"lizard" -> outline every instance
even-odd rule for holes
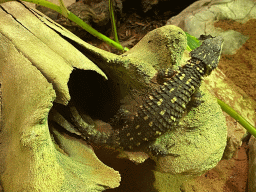
[[[191,58],[183,67],[176,71],[171,70],[164,73],[159,72],[157,76],[170,76],[171,78],[155,89],[145,98],[135,114],[130,118],[125,120],[119,127],[119,129],[114,130],[109,133],[98,131],[93,123],[87,124],[84,122],[85,116],[81,117],[75,107],[71,105],[70,110],[74,124],[84,137],[90,142],[97,144],[110,146],[119,149],[130,151],[135,151],[146,144],[151,152],[156,155],[166,155],[169,153],[160,147],[152,147],[149,143],[153,142],[156,138],[170,130],[174,129],[184,115],[190,103],[192,98],[198,94],[198,90],[205,76],[210,75],[212,71],[217,67],[221,54],[223,43],[223,38],[219,36],[218,37],[206,36],[200,36],[201,40],[204,40],[199,47],[190,52]],[[122,115],[122,109],[118,112]]]

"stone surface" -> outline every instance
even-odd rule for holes
[[[65,170],[62,172],[62,176],[68,176],[65,178],[68,178],[70,182],[72,179],[69,174],[74,174],[72,173],[81,174],[78,169],[78,173],[69,168],[82,168],[80,167],[86,168],[81,172],[87,172],[86,166],[82,164],[85,158],[86,159],[92,158],[90,162],[95,162],[96,160],[92,151],[85,143],[81,144],[79,143],[81,142],[72,143],[72,139],[68,136],[64,134],[63,135],[57,132],[53,131],[56,139],[57,137],[60,141],[58,144],[64,148],[59,148],[56,146],[57,150],[53,148],[51,143],[49,144],[52,148],[50,149],[54,151],[52,154],[56,154],[57,159],[61,162],[58,166]],[[138,77],[142,77],[146,74],[148,74],[150,78],[151,77],[152,77],[154,71],[154,67],[150,67],[148,68],[153,69],[153,72],[144,68],[143,68],[142,72],[138,69],[142,69],[137,64],[137,62],[134,66],[133,62],[129,62],[131,61],[138,61],[140,60],[136,60],[137,55],[134,60],[131,56],[128,60],[127,57],[122,60],[121,58],[117,58],[115,55],[107,53],[101,50],[93,48],[93,46],[88,45],[84,43],[80,40],[62,28],[58,26],[58,27],[54,26],[56,25],[51,23],[46,19],[44,21],[46,26],[47,25],[53,28],[51,29],[57,28],[60,30],[59,33],[77,42],[77,43],[86,47],[86,51],[84,51],[93,62],[99,64],[102,70],[105,72],[105,70],[108,74],[112,74],[111,73],[108,68],[114,67],[112,68],[117,67],[114,69],[121,73],[116,77],[118,77],[120,82],[122,82],[121,77],[122,79],[123,72],[122,74],[123,69],[126,69],[130,67],[136,66],[135,71],[137,70],[140,73],[136,73],[140,76]],[[148,61],[144,63],[150,62],[153,63],[159,59],[161,59],[162,56],[166,57],[171,60],[172,59],[169,54],[168,51],[166,55],[161,55],[163,52],[159,55],[158,53],[154,55],[154,51],[153,53],[149,53],[152,55],[146,55],[148,54],[143,55],[143,58],[146,59],[148,58]],[[110,186],[115,188],[118,184],[118,175],[117,173],[110,169],[108,173],[108,177],[109,176],[113,174],[115,176],[116,180],[114,180],[114,184],[109,181],[109,179],[106,183]],[[173,167],[171,171],[176,172],[181,172],[186,170],[184,166],[180,166],[177,161]],[[239,98],[239,104],[235,106],[238,106],[242,108],[247,107],[251,108],[245,103],[244,97],[240,96],[235,96],[236,99]],[[171,174],[167,174],[163,175],[163,173],[160,178],[160,176],[155,178],[156,182],[157,183],[161,184],[161,181],[166,180],[166,178],[171,178]],[[161,162],[157,165],[159,165],[159,170],[163,170],[164,171],[168,169],[170,170],[171,169],[165,167],[165,165],[171,161],[167,161],[163,163]],[[218,75],[213,77],[213,79],[209,80],[209,84],[214,86],[215,88],[215,84],[218,84],[218,81],[212,80],[216,78],[218,79],[220,75],[219,73]],[[225,90],[231,85],[229,83],[229,86],[225,83],[222,82],[221,84],[221,88],[214,89],[221,92],[224,86],[225,87],[224,91]],[[209,165],[213,166],[216,163],[219,158],[219,157],[212,161],[207,161],[207,157],[205,162],[201,161],[201,162],[205,163],[206,161]],[[194,173],[198,173],[203,170],[203,169],[198,166],[193,164],[196,168],[196,170]],[[228,96],[232,95],[233,91],[227,92],[223,91],[223,96]],[[250,110],[246,111],[245,110],[245,115],[249,116],[250,119],[252,114]],[[195,136],[193,132],[194,131],[190,131],[192,132],[184,133],[190,137],[190,133],[194,138]],[[84,153],[84,155],[79,154],[76,152],[80,151],[79,152],[83,151],[87,151],[89,153]],[[47,88],[48,87],[50,86],[44,78],[44,84],[41,86],[46,85]],[[139,159],[138,161],[142,162],[143,160],[140,159],[140,156],[135,156],[134,159]],[[190,171],[189,173],[193,172],[192,167],[192,163],[191,165],[187,170]],[[42,74],[38,73],[36,73],[35,77],[42,77]],[[131,83],[132,83],[136,76],[130,76],[134,78],[134,79],[129,79]],[[49,140],[49,133],[46,133],[47,139],[48,142]],[[75,181],[72,182],[78,184],[79,184],[79,179]],[[105,180],[99,175],[100,181],[101,181]],[[67,154],[65,153],[70,154],[70,159],[65,155]],[[47,113],[49,109],[49,108],[50,107],[46,108],[45,113]],[[162,190],[163,192],[163,188],[167,190],[166,186],[162,186]],[[156,172],[156,176],[161,174],[160,172]],[[195,143],[195,146],[200,148],[201,146],[196,145],[198,143]],[[39,132],[33,132],[30,134],[37,134]],[[179,138],[180,135],[177,133],[176,137]],[[219,148],[217,147],[216,148],[212,148],[210,149],[215,150]],[[176,186],[178,190],[180,188],[178,184]],[[172,180],[178,180],[179,178],[177,177]],[[125,65],[120,67],[120,64],[125,64]],[[245,105],[240,105],[243,101]],[[94,181],[95,178],[89,178]],[[143,46],[141,46],[141,50],[143,50]],[[110,65],[106,67],[106,63]],[[51,182],[55,182],[54,178]],[[71,185],[71,182],[67,184],[67,185]],[[170,150],[174,149],[176,148],[170,148]],[[187,179],[183,177],[184,181]],[[96,166],[95,163],[92,167]],[[55,179],[61,179],[62,177],[58,178]],[[161,42],[161,38],[157,38],[160,40]],[[175,58],[179,58],[176,55]],[[152,59],[154,59],[154,62],[152,62]],[[134,71],[130,72],[134,74]],[[225,81],[222,78],[221,81]],[[147,80],[143,82],[143,83],[147,82]],[[232,100],[232,97],[230,97],[230,100]],[[73,152],[71,148],[75,150]],[[177,151],[173,151],[175,155],[175,153]],[[191,159],[195,158],[191,156]],[[206,169],[210,167],[206,166]],[[54,172],[52,176],[53,178],[54,176]],[[178,181],[182,183],[182,180]],[[100,191],[103,188],[99,188]],[[44,126],[44,132],[46,129],[45,128]],[[119,62],[121,61],[126,61],[124,62]],[[57,166],[57,165],[54,164],[54,166]],[[64,188],[62,189],[66,189],[68,188]],[[52,88],[48,88],[51,89],[52,91]],[[39,162],[42,163],[43,165],[43,162]],[[84,178],[80,179],[83,180]],[[160,188],[159,191],[161,191]],[[136,55],[135,53],[134,56]],[[150,79],[149,77],[148,80]],[[211,89],[213,88],[208,88]],[[68,147],[71,146],[73,147]],[[199,154],[194,154],[197,155]],[[78,164],[79,166],[76,165]]]
[[[60,190],[71,191],[79,190],[83,187],[89,190],[102,191],[107,187],[113,188],[118,186],[120,181],[120,174],[99,161],[89,146],[79,140],[58,132],[50,123],[53,142],[49,133],[47,121],[48,112],[52,106],[53,99],[61,104],[67,104],[70,98],[69,92],[67,86],[67,82],[74,67],[85,70],[92,70],[106,78],[105,74],[92,62],[102,63],[101,68],[108,73],[109,66],[105,66],[106,63],[116,65],[115,71],[132,68],[139,73],[134,76],[134,71],[131,71],[131,82],[138,78],[138,74],[142,77],[155,76],[151,71],[145,68],[145,70],[137,63],[133,63],[138,55],[133,56],[119,56],[103,51],[85,43],[60,26],[55,25],[45,17],[40,19],[45,23],[36,22],[34,14],[29,11],[25,12],[19,7],[19,3],[11,2],[1,6],[9,13],[10,13],[32,32],[38,35],[43,31],[43,35],[36,39],[21,28],[17,27],[18,31],[11,28],[17,25],[12,18],[4,19],[5,23],[10,22],[7,28],[1,27],[1,32],[10,38],[15,45],[23,55],[18,53],[13,46],[13,52],[11,52],[11,48],[5,49],[11,43],[2,36],[2,49],[9,52],[7,53],[17,60],[20,56],[19,66],[12,62],[13,65],[2,65],[1,71],[8,70],[5,74],[18,73],[14,77],[20,80],[20,85],[16,91],[19,97],[14,94],[6,101],[8,95],[7,90],[15,91],[15,88],[6,89],[7,83],[3,81],[3,91],[4,103],[15,101],[12,105],[18,107],[20,106],[20,110],[31,109],[31,114],[35,111],[40,115],[31,119],[27,119],[28,113],[19,112],[15,110],[8,112],[4,109],[3,113],[6,119],[3,120],[3,130],[1,136],[1,140],[6,141],[1,144],[2,159],[1,164],[2,172],[1,181],[5,190],[10,191],[21,190],[25,191],[34,190],[48,190],[56,191]],[[148,68],[157,67],[153,61],[162,60],[162,65],[169,66],[171,61],[177,62],[169,53],[172,49],[167,47],[165,52],[156,52],[156,54],[149,53],[144,55],[144,64],[148,64]],[[173,35],[179,35],[175,31],[183,32],[179,28],[172,26],[167,26],[160,31],[156,31],[159,35],[155,42],[152,42],[157,45],[166,38],[168,45]],[[60,34],[65,35],[72,40],[86,47],[88,51],[87,54],[92,60],[87,59],[72,46],[65,41],[48,27],[59,29]],[[11,116],[19,121],[12,120],[13,132],[5,134],[9,129]],[[183,33],[183,40],[178,42],[184,44],[183,46],[175,45],[175,49],[185,49],[185,39]],[[5,62],[9,62],[8,57],[6,60],[7,52],[1,52],[3,57],[1,57]],[[180,58],[183,51],[178,51],[174,58]],[[23,34],[24,41],[17,40],[19,34]],[[0,77],[6,81],[13,75]],[[31,171],[32,177],[26,177],[28,171]],[[20,139],[19,133],[25,134],[24,138]],[[17,156],[22,150],[27,150],[27,152]],[[20,181],[18,178],[20,174],[25,174]],[[21,165],[25,165],[31,169],[23,169]],[[28,42],[33,42],[33,46],[28,47]],[[141,83],[144,83],[150,80],[145,78]],[[37,168],[43,169],[41,172],[36,172]],[[28,16],[26,17],[20,17],[21,13]],[[119,81],[122,81],[123,77],[121,74]],[[18,72],[12,68],[18,67]],[[142,161],[140,157],[136,157],[137,160]],[[79,175],[74,180],[73,175]],[[38,184],[41,179],[45,182]],[[2,12],[3,19],[6,12]],[[8,164],[4,164],[6,157]],[[38,108],[41,103],[44,106]],[[26,78],[32,77],[31,81]],[[11,149],[6,146],[13,146]],[[46,35],[51,35],[51,39]],[[66,49],[69,53],[65,54]],[[35,47],[41,47],[37,50]],[[16,178],[11,181],[10,178]],[[25,62],[24,66],[21,62]],[[120,64],[124,65],[120,68]],[[14,158],[14,150],[16,155]],[[11,12],[15,9],[14,13]]]
[[[206,1],[197,1],[183,11],[178,15],[170,19],[166,24],[173,24],[180,27],[189,33],[197,37],[201,34],[205,34],[220,35],[224,37],[223,54],[235,54],[250,37],[240,31],[245,29],[241,27],[236,32],[236,28],[226,30],[216,27],[215,23],[221,20],[232,21],[243,23],[256,18],[256,10],[255,1],[251,0],[239,1],[226,0]],[[255,101],[245,93],[246,86],[242,86],[244,89],[239,88],[218,69],[209,77],[209,81],[206,81],[209,91],[217,97],[224,101],[244,117],[253,125],[255,125]],[[223,159],[228,159],[237,155],[237,148],[242,145],[242,140],[247,134],[245,129],[233,119],[226,114],[225,113],[228,129],[227,146],[223,155]],[[254,185],[255,169],[253,163],[253,159],[255,158],[255,154],[253,152],[249,154],[251,163],[249,173],[249,180],[251,188],[251,191],[255,191]],[[239,62],[239,65],[244,65],[246,68],[249,61],[243,61]],[[255,142],[250,141],[251,150],[254,151],[252,143]],[[226,23],[228,29],[230,26],[227,21]],[[230,72],[236,75],[240,75],[238,73]],[[240,53],[239,56],[241,57],[244,55]],[[253,72],[250,76],[254,76]],[[247,54],[253,54],[248,52]]]
[[[76,39],[75,41],[82,44],[86,48],[86,53],[90,59],[99,65],[103,71],[109,74],[109,79],[113,78],[117,82],[119,83],[121,88],[126,90],[122,92],[125,93],[130,87],[135,88],[149,84],[151,79],[155,76],[156,71],[161,68],[166,68],[171,66],[180,65],[181,61],[184,62],[183,53],[186,46],[186,41],[184,41],[184,33],[177,27],[169,25],[155,30],[146,35],[134,48],[122,55],[117,57],[101,50],[96,49],[89,45],[81,42]],[[212,151],[218,155],[211,157],[215,160],[209,161],[203,160],[197,164],[198,168],[194,173],[190,172],[187,174],[198,174],[215,166],[222,156],[226,142],[226,125],[223,123],[224,119],[222,118],[221,122],[214,122],[214,128],[219,123],[221,128],[222,134],[218,134],[219,140],[218,141],[220,145],[216,145],[216,148],[209,148],[209,156]],[[136,154],[136,156],[129,156],[133,161],[142,162],[148,157],[144,155]],[[176,173],[181,172],[185,172],[185,170],[175,167]],[[161,171],[171,172],[171,169],[161,168]],[[211,123],[213,115],[208,112],[209,118]],[[180,144],[180,148],[178,149],[181,153],[184,144]],[[216,119],[219,119],[223,115],[221,111]],[[212,102],[218,107],[216,100]],[[207,125],[207,130],[213,125]],[[165,165],[162,162],[162,166],[169,166],[169,164]],[[200,168],[200,163],[205,165]],[[214,139],[207,138],[212,142]],[[196,132],[200,135],[200,131]],[[122,72],[124,69],[126,73]],[[190,156],[188,151],[187,155]],[[205,116],[204,119],[208,119]],[[217,133],[216,129],[214,133]],[[206,159],[209,159],[207,155]],[[191,166],[195,166],[193,163]],[[105,64],[106,61],[108,65]],[[212,113],[215,114],[216,111]],[[186,159],[184,154],[184,159]],[[206,149],[202,149],[202,151]]]
[[[239,48],[243,45],[248,38],[240,33],[233,30],[224,31],[219,28],[214,28],[214,23],[220,20],[228,19],[233,20],[244,23],[250,19],[256,17],[256,8],[255,4],[253,0],[244,0],[240,1],[224,0],[215,0],[211,1],[207,0],[202,0],[194,3],[190,6],[184,10],[178,15],[172,18],[167,21],[167,25],[175,25],[181,27],[183,30],[196,37],[198,37],[202,34],[211,34],[214,36],[220,35],[224,37],[225,42],[223,48],[223,53],[228,54],[232,54]]]
[[[190,142],[193,143],[190,149],[184,150],[187,146],[186,142],[190,136],[184,137],[184,128],[181,132],[177,131],[175,139],[180,140],[179,148],[176,148],[176,153],[184,154],[182,158],[177,158],[177,163],[173,166],[170,165],[170,161],[166,162],[156,160],[159,165],[159,171],[177,173],[185,172],[188,174],[199,174],[215,166],[222,156],[226,143],[226,126],[224,117],[217,102],[212,98],[206,98],[205,100],[211,103],[204,102],[206,106],[203,109],[215,109],[212,111],[208,111],[203,113],[198,112],[192,119],[196,120],[200,116],[200,121],[205,122],[206,120],[209,124],[203,126],[197,121],[199,129],[191,133],[196,140],[191,139]],[[134,73],[138,77],[139,74],[147,85],[149,81],[155,74],[156,69],[162,67],[167,67],[163,64],[172,63],[172,58],[173,52],[179,53],[178,57],[174,53],[176,64],[175,61],[173,65],[177,65],[181,53],[177,51],[181,47],[185,48],[186,44],[181,40],[173,41],[169,41],[169,38],[174,39],[180,39],[181,35],[178,28],[171,26],[166,26],[153,31],[146,36],[132,49],[126,53],[114,59],[114,62],[105,54],[100,55],[106,59],[114,68],[117,63],[122,65],[132,75],[128,77],[135,81]],[[142,163],[147,156],[139,154],[127,155],[132,160],[138,163]],[[159,42],[169,44],[171,49],[160,49],[156,52],[155,47],[160,47]],[[213,148],[207,147],[209,153],[205,156],[201,155],[207,150],[204,148],[198,149],[197,143],[203,143],[202,146],[214,146]],[[202,157],[202,161],[193,161],[194,156],[190,155],[195,152],[195,147],[198,153],[198,157]],[[190,166],[178,167],[186,164],[184,162],[189,156],[191,159],[187,161],[190,162]],[[86,44],[83,45],[91,51],[95,51]],[[203,129],[205,134],[204,137],[199,136]],[[106,66],[102,65],[103,70],[105,71]],[[156,62],[160,54],[161,58]],[[152,41],[153,45],[147,43]],[[99,59],[91,58],[95,61]],[[120,70],[117,66],[115,70]],[[171,144],[173,139],[169,139]],[[127,79],[126,84],[130,81]],[[197,137],[193,134],[196,132]],[[171,55],[167,55],[167,53],[171,53]],[[197,139],[198,135],[201,139]],[[180,44],[175,44],[176,41]],[[207,141],[203,138],[208,138]],[[205,93],[209,97],[211,96]],[[213,120],[218,120],[217,122]],[[190,126],[192,126],[190,121]],[[173,160],[172,157],[169,158]],[[183,162],[179,165],[181,161]]]
[[[10,18],[5,19],[5,25],[9,27],[1,27],[1,32],[6,33],[8,38],[16,45],[18,49],[22,52],[33,62],[38,61],[38,65],[37,67],[46,77],[48,79],[52,78],[57,80],[53,85],[56,90],[57,94],[56,102],[66,105],[70,99],[70,97],[67,84],[70,74],[73,69],[73,65],[75,62],[77,68],[81,68],[89,70],[93,70],[102,75],[106,78],[106,75],[98,68],[87,58],[83,54],[79,52],[70,44],[66,41],[60,42],[63,39],[53,31],[48,29],[48,27],[41,22],[31,11],[27,10],[28,17],[23,17],[23,11],[19,5],[11,2],[8,4],[3,4],[2,7],[4,7],[6,11],[11,13],[14,18],[18,18],[18,20],[28,26],[28,30],[23,29],[19,27],[19,23]],[[43,54],[37,54],[38,46],[46,52]],[[40,37],[32,36],[31,33],[39,34]],[[0,17],[6,17],[7,14],[5,14],[2,12]],[[49,35],[40,35],[44,31]],[[27,42],[31,42],[31,46],[27,46]],[[62,65],[63,61],[67,63],[66,65]],[[21,33],[25,38],[20,38]],[[66,54],[68,49],[70,54]],[[51,38],[51,36],[55,36],[55,38]],[[55,52],[51,51],[55,49]],[[65,82],[62,80],[65,79]]]
[[[239,112],[240,115],[244,117],[253,125],[255,120],[255,114],[254,109],[256,105],[255,101],[246,95],[246,94],[242,89],[238,87],[230,80],[218,69],[213,72],[209,78],[205,80],[207,85],[207,89],[214,95],[218,98],[225,102],[235,110]],[[242,140],[247,134],[245,129],[241,125],[236,123],[235,120],[228,115],[225,114],[228,128],[227,147],[224,154],[224,158],[232,158],[238,148],[242,144]]]
[[[200,34],[206,34],[219,35],[224,38],[223,54],[234,54],[246,41],[249,37],[246,36],[234,30],[229,30],[225,31],[214,26],[214,23],[220,20],[228,19],[243,23],[244,23],[250,19],[256,17],[256,8],[255,4],[252,0],[240,1],[221,0],[213,1],[204,1],[198,1],[194,3],[178,15],[168,20],[167,24],[173,24],[178,26],[192,35],[199,37]],[[255,118],[254,110],[255,102],[251,99],[239,88],[231,81],[218,69],[212,73],[207,82],[208,86],[208,90],[218,98],[224,101],[237,111],[251,123],[254,124]],[[226,117],[228,125],[228,138],[227,147],[224,154],[224,158],[231,158],[235,153],[237,149],[241,144],[241,139],[246,136],[246,130],[240,125],[236,125],[232,119],[227,116]],[[240,14],[233,14],[238,12]]]
[[[226,122],[221,109],[212,95],[208,92],[204,83],[200,88],[202,92],[202,99],[204,102],[199,107],[192,109],[182,121],[177,129],[157,139],[155,143],[157,144],[164,145],[173,144],[168,151],[173,155],[158,158],[157,162],[157,170],[163,172],[168,172],[173,174],[194,175],[199,175],[208,170],[216,166],[221,159],[226,146],[227,130]]]
[[[75,66],[78,69],[97,71],[101,76],[106,78],[105,74],[95,65],[55,32],[48,27],[31,12],[18,2],[9,2],[1,5],[0,18],[1,22],[0,29],[0,76],[2,96],[1,115],[2,115],[0,137],[0,162],[1,184],[5,192],[26,191],[102,191],[108,188],[114,188],[119,186],[120,181],[120,177],[119,173],[101,162],[96,156],[90,146],[80,140],[58,132],[52,129],[50,134],[48,122],[48,113],[52,106],[54,101],[64,104],[68,103],[70,97],[67,85],[70,74]]]

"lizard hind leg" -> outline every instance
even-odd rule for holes
[[[111,117],[110,124],[114,127],[121,127],[121,126],[126,124],[133,115],[130,111],[126,110],[127,109],[120,108],[117,113],[112,119]]]
[[[176,154],[170,153],[168,150],[176,144],[167,145],[163,145],[154,143],[150,143],[148,146],[147,151],[148,152],[154,156],[158,157],[165,156],[172,156],[177,157],[180,155]]]
[[[186,107],[190,109],[194,107],[195,108],[196,108],[202,104],[203,103],[205,102],[202,100],[202,95],[200,90],[196,90],[191,97],[191,101],[188,103],[188,107]]]
[[[194,107],[196,109],[198,107],[203,103],[206,101],[202,100],[202,95],[200,91],[201,90],[196,90],[196,92],[192,94],[191,99],[187,105],[185,111],[185,112],[183,115],[184,118]]]

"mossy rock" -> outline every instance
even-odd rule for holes
[[[201,105],[196,108],[194,108],[189,112],[175,129],[158,138],[155,143],[157,145],[170,146],[169,150],[170,156],[160,158],[156,161],[159,172],[169,172],[173,174],[178,174],[199,175],[208,170],[216,166],[221,159],[226,146],[227,130],[226,121],[222,111],[216,100],[207,90],[204,83],[203,83],[200,89],[202,96],[201,100],[204,101]]]

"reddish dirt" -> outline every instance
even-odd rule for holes
[[[256,101],[256,20],[251,20],[243,24],[229,20],[219,21],[219,22],[215,23],[215,27],[219,27],[226,31],[231,29],[241,33],[249,37],[245,44],[233,55],[223,55],[221,60],[219,64],[219,68],[224,72],[226,76],[234,82],[237,86],[241,88],[252,98]]]
[[[209,191],[226,192],[243,192],[247,191],[247,185],[248,163],[248,158],[247,154],[248,146],[245,142],[239,149],[236,156],[229,160],[223,160],[219,162],[217,166],[203,175],[201,176],[196,180],[201,186],[205,191],[205,187],[207,187]]]

